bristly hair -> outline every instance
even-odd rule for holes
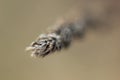
[[[85,23],[81,22],[80,23],[78,19],[77,21],[73,22],[65,22],[57,24],[55,24],[55,28],[57,29],[55,29],[51,32],[46,34],[42,34],[34,41],[33,41],[31,45],[26,48],[26,50],[31,50],[32,52],[31,56],[38,57],[45,57],[47,55],[56,51],[60,51],[61,49],[69,47],[74,37],[82,37],[84,35]]]

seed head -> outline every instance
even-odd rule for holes
[[[32,52],[31,56],[37,57],[41,57],[39,56],[43,57],[47,55],[56,51],[57,51],[61,50],[62,46],[62,44],[60,36],[55,34],[56,33],[52,33],[50,34],[42,34],[35,40],[37,41],[32,42],[32,43],[28,48],[27,46],[26,50],[31,50]]]

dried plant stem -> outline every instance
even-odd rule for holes
[[[71,21],[67,21],[62,19],[59,21],[54,25],[55,29],[51,30],[49,33],[43,34],[42,34],[34,41],[32,43],[29,47],[26,48],[26,50],[32,50],[32,54],[30,55],[37,57],[41,57],[39,56],[43,57],[47,55],[56,51],[58,51],[64,48],[65,48],[69,47],[73,39],[78,38],[82,38],[84,36],[86,24],[87,24],[85,20],[81,21],[78,19]]]
[[[39,57],[43,57],[47,55],[56,51],[58,51],[65,48],[68,48],[73,41],[74,40],[77,38],[83,38],[84,34],[86,33],[86,29],[90,29],[89,28],[96,30],[97,29],[98,31],[101,27],[102,30],[105,29],[105,33],[107,29],[108,31],[108,26],[109,28],[111,23],[112,25],[113,19],[114,21],[117,15],[118,17],[120,12],[119,7],[120,9],[119,5],[115,5],[117,4],[110,1],[108,1],[110,2],[101,0],[99,1],[82,1],[82,3],[81,0],[78,3],[78,7],[74,9],[73,7],[72,12],[74,13],[69,12],[64,18],[65,19],[60,19],[52,26],[56,29],[51,30],[48,32],[44,34],[42,34],[34,41],[33,42],[30,46],[25,49],[30,50],[32,50],[32,56]],[[119,3],[119,1],[115,1],[118,3]],[[72,13],[72,17],[71,15]],[[52,28],[51,26],[50,28]]]

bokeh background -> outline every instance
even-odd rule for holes
[[[70,48],[66,50],[62,50],[61,52],[56,52],[44,58],[37,59],[33,58],[30,57],[30,53],[25,51],[26,46],[27,46],[41,33],[45,32],[45,30],[55,22],[57,18],[66,13],[73,6],[77,3],[77,0],[3,0],[1,1],[0,2],[0,34],[0,80],[120,80],[120,35],[119,37],[120,32],[120,28],[118,27],[113,29],[109,31],[109,34],[98,33],[92,32],[86,35],[85,39],[81,41],[75,41]],[[120,26],[120,19],[114,19],[117,20],[110,24],[113,26]]]

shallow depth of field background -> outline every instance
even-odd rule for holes
[[[77,41],[73,43],[71,47],[67,50],[62,50],[61,52],[57,52],[48,56],[44,58],[37,59],[33,58],[30,57],[30,53],[29,52],[25,52],[25,47],[29,45],[39,34],[45,32],[47,28],[53,24],[56,20],[58,18],[62,15],[63,15],[78,1],[76,0],[3,0],[1,1],[0,2],[0,18],[1,16],[0,23],[0,80],[120,80],[120,28],[114,29],[108,34],[91,33],[87,34],[84,40],[77,42]],[[114,27],[115,26],[120,26],[119,20],[118,22],[113,22]]]

